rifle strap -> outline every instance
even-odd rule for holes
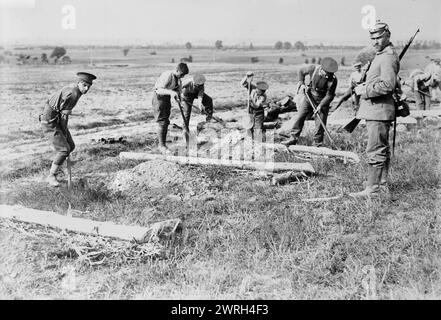
[[[392,155],[393,158],[394,156],[395,147],[396,139],[396,125],[397,127],[396,115],[394,121],[393,137]]]

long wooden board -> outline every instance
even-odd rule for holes
[[[120,152],[120,159],[133,160],[140,160],[144,161],[155,160],[163,160],[181,164],[204,165],[213,165],[233,167],[244,169],[260,170],[273,172],[274,171],[300,171],[312,173],[316,173],[313,167],[309,162],[302,163],[282,162],[262,162],[246,160],[239,160],[219,159],[196,157],[174,156],[166,156],[159,154],[144,153],[124,152]]]
[[[0,218],[11,219],[15,219],[22,222],[32,223],[75,232],[115,238],[130,241],[134,240],[140,243],[147,242],[152,234],[159,232],[161,228],[166,228],[173,229],[180,223],[180,219],[173,219],[159,222],[148,227],[121,225],[116,224],[112,222],[104,222],[81,218],[62,215],[54,212],[38,210],[19,206],[0,205]]]

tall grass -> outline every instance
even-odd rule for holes
[[[198,197],[207,184],[193,185],[196,195],[184,200],[168,195],[186,192],[182,187],[153,189],[129,195],[113,195],[100,181],[100,173],[110,176],[112,172],[135,166],[137,162],[122,162],[116,157],[119,149],[141,150],[144,146],[141,139],[128,145],[84,146],[77,155],[76,171],[92,176],[87,184],[77,184],[70,195],[63,189],[55,191],[42,183],[28,183],[23,173],[9,176],[9,190],[5,196],[9,203],[18,203],[30,207],[66,213],[68,200],[86,217],[129,224],[147,225],[152,222],[177,217],[183,219],[184,229],[177,237],[166,243],[167,258],[119,266],[76,271],[76,289],[69,291],[60,290],[60,281],[52,276],[68,265],[75,266],[75,261],[69,259],[58,262],[41,258],[51,250],[51,244],[32,239],[37,251],[33,252],[16,243],[30,240],[22,235],[13,235],[19,239],[14,245],[18,250],[17,262],[25,256],[32,257],[32,264],[41,266],[37,271],[24,270],[14,281],[14,286],[0,287],[0,297],[16,297],[51,296],[100,298],[209,298],[254,299],[262,298],[289,299],[382,299],[439,298],[441,293],[440,268],[441,255],[440,226],[438,217],[439,205],[440,172],[439,162],[441,146],[438,131],[429,128],[398,134],[396,154],[392,164],[390,183],[392,197],[369,201],[344,198],[334,201],[310,204],[302,202],[304,198],[334,195],[362,189],[367,164],[363,161],[360,165],[344,164],[338,160],[313,158],[314,166],[320,174],[307,180],[278,187],[270,185],[268,179],[249,174],[238,174],[226,168],[212,167],[189,167],[185,168],[208,183],[215,199],[206,201]],[[363,154],[365,144],[363,128],[359,128],[353,137],[343,133],[335,135],[338,147]],[[289,161],[292,156],[279,155]],[[39,175],[38,171],[27,174]]]

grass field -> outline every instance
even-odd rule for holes
[[[118,156],[121,151],[145,151],[156,146],[151,98],[154,82],[161,72],[175,66],[169,62],[191,54],[195,61],[189,64],[190,72],[203,72],[207,78],[206,90],[214,99],[216,112],[244,113],[247,98],[238,82],[248,70],[254,71],[256,80],[265,79],[270,85],[269,98],[280,98],[293,91],[297,80],[296,72],[305,58],[295,51],[262,51],[160,50],[153,56],[140,49],[130,51],[128,57],[123,57],[121,50],[68,51],[74,62],[70,65],[0,65],[1,128],[0,133],[0,202],[66,214],[69,198],[74,209],[83,212],[82,217],[131,225],[144,225],[170,218],[180,218],[183,222],[183,231],[164,243],[165,253],[161,258],[131,262],[109,261],[104,265],[91,267],[75,257],[57,255],[66,244],[58,238],[19,232],[0,223],[0,298],[13,299],[65,298],[70,299],[408,299],[440,299],[441,293],[440,182],[441,175],[440,156],[441,145],[439,123],[433,120],[405,132],[398,132],[396,155],[393,161],[390,181],[391,197],[372,201],[357,201],[346,197],[333,201],[313,204],[300,201],[306,198],[331,196],[361,189],[367,166],[364,160],[358,165],[344,164],[338,160],[318,158],[309,159],[318,173],[309,179],[273,187],[265,176],[226,168],[205,166],[183,166],[181,171],[196,179],[189,187],[177,184],[120,195],[113,194],[105,186],[115,172],[135,167],[139,162],[119,160]],[[77,148],[74,155],[74,189],[70,196],[65,188],[51,189],[42,181],[50,165],[52,153],[42,135],[37,119],[45,100],[60,87],[74,81],[75,71],[91,71],[100,77],[89,93],[81,99],[74,112],[85,115],[71,118],[70,125]],[[359,127],[352,135],[331,130],[338,148],[358,152],[363,160],[366,140],[365,128]],[[405,78],[413,68],[424,67],[426,55],[433,56],[435,52],[410,51],[402,63],[401,77]],[[102,144],[91,142],[128,126],[126,144]],[[338,96],[345,91],[351,66],[338,69]],[[307,52],[308,57],[331,56],[340,61],[341,51]],[[285,161],[299,161],[292,154],[277,155]],[[344,53],[348,65],[356,55],[355,51]],[[250,56],[258,56],[261,62],[249,64]],[[201,200],[200,194],[211,194],[210,200]],[[87,177],[88,184],[79,184],[79,177]],[[178,110],[173,110],[173,119],[178,119]],[[304,142],[310,143],[311,137],[304,135]],[[282,55],[285,64],[276,63]]]

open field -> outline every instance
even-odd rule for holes
[[[68,50],[73,65],[0,65],[0,204],[19,204],[32,208],[67,214],[68,201],[87,218],[131,225],[144,225],[171,218],[180,218],[184,225],[182,233],[164,243],[165,253],[161,258],[130,262],[109,261],[104,265],[91,267],[75,257],[57,254],[63,250],[64,242],[52,237],[41,237],[16,231],[0,224],[0,298],[181,299],[410,299],[416,298],[437,299],[441,298],[440,157],[441,144],[439,120],[431,119],[422,126],[398,133],[396,154],[391,171],[391,198],[374,201],[356,201],[347,197],[330,202],[306,203],[301,199],[338,195],[362,189],[367,163],[348,164],[329,158],[308,158],[318,173],[311,178],[279,186],[272,186],[266,176],[248,171],[206,166],[180,166],[176,181],[160,187],[142,189],[123,194],[115,194],[107,187],[118,171],[134,168],[140,162],[119,160],[118,156],[121,151],[155,151],[156,140],[151,101],[153,85],[160,73],[175,66],[171,61],[191,54],[195,62],[189,63],[190,73],[201,72],[207,77],[206,92],[214,99],[216,115],[240,118],[245,113],[246,93],[238,82],[249,69],[255,72],[255,80],[264,79],[270,84],[269,99],[281,98],[294,91],[298,69],[306,58],[296,51],[182,50],[156,50],[158,55],[148,55],[149,50],[134,49],[124,58],[120,49]],[[77,146],[74,156],[73,178],[75,185],[71,196],[65,188],[51,189],[42,181],[51,163],[51,148],[43,138],[38,121],[45,100],[58,89],[74,80],[75,73],[81,70],[94,73],[99,77],[90,92],[80,100],[70,121],[70,128]],[[364,128],[360,127],[351,135],[330,128],[338,149],[355,151],[364,159],[366,136]],[[438,57],[438,52],[410,50],[403,61],[400,75],[405,79],[412,68],[423,68],[427,62],[424,56]],[[348,65],[337,71],[339,96],[346,90],[352,62],[357,51],[343,52]],[[331,56],[340,61],[341,51],[307,51],[307,58]],[[99,138],[125,136],[125,143],[102,144]],[[278,161],[300,161],[294,154],[277,153]],[[345,105],[330,117],[342,117],[351,110]],[[171,121],[180,124],[178,109],[174,108]],[[304,131],[303,142],[310,145],[312,137]],[[181,177],[191,177],[191,183],[179,183]],[[259,56],[259,63],[250,63],[251,56]],[[277,64],[279,57],[284,57],[284,64]]]

